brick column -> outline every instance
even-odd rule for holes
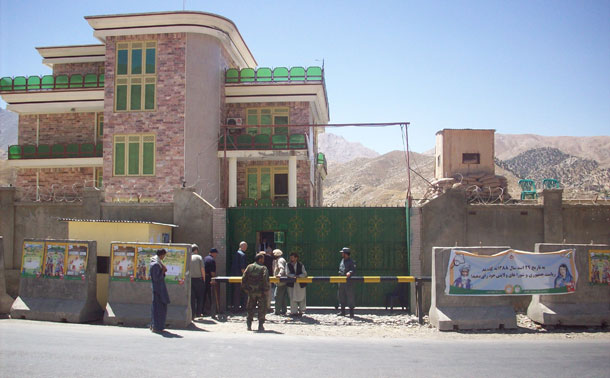
[[[14,269],[15,267],[19,268],[20,262],[16,264],[14,262],[14,238],[15,216],[15,211],[14,204],[16,189],[13,187],[7,187],[5,188],[0,188],[0,234],[3,238],[3,243],[5,255],[4,258],[4,265],[5,269]]]

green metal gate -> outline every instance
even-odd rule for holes
[[[227,211],[227,267],[231,266],[233,254],[242,240],[247,242],[249,246],[246,254],[248,262],[252,263],[257,243],[257,232],[267,231],[284,232],[284,244],[280,246],[287,261],[290,253],[296,252],[305,266],[309,276],[322,276],[337,275],[341,257],[339,250],[343,247],[350,247],[352,252],[351,257],[357,262],[357,276],[380,276],[409,275],[409,256],[407,242],[406,212],[404,207],[392,208],[232,208]],[[356,283],[356,300],[358,306],[383,306],[386,294],[392,292],[396,284],[392,283],[366,284]],[[315,283],[308,286],[307,301],[309,305],[322,306],[334,306],[336,302],[336,284]]]

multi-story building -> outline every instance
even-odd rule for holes
[[[77,197],[81,188],[89,186],[104,187],[105,201],[172,202],[174,188],[192,187],[211,204],[218,207],[253,206],[316,206],[322,203],[321,181],[326,173],[324,156],[317,152],[317,136],[330,119],[322,67],[260,68],[233,21],[214,14],[182,11],[85,17],[102,44],[37,48],[45,64],[53,69],[52,75],[0,78],[0,94],[10,110],[19,114],[18,145],[9,147],[10,165],[18,169],[16,184],[23,199],[47,200]]]

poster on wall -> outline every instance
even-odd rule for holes
[[[134,275],[135,259],[136,249],[135,245],[116,244],[112,244],[111,248],[112,252],[111,261],[111,280],[134,280]]]
[[[452,250],[447,271],[445,293],[449,295],[470,296],[494,296],[544,294],[563,294],[570,293],[575,291],[578,275],[575,264],[575,253],[573,249],[544,253],[535,253],[512,250],[507,250],[490,256],[478,255],[464,251]]]
[[[87,264],[88,252],[88,244],[68,244],[67,249],[66,279],[77,279],[84,280],[85,278]]]
[[[610,285],[610,250],[589,250],[589,283],[595,285]]]
[[[21,275],[24,277],[40,277],[42,273],[44,254],[44,247],[45,243],[41,241],[24,241],[23,245],[22,256]]]
[[[151,246],[147,245],[147,246],[141,245],[143,246],[137,246],[137,258],[136,273],[135,277],[136,281],[150,281],[150,261],[151,257],[155,256],[158,248]]]
[[[167,268],[165,280],[168,283],[177,283],[181,284],[184,283],[185,272],[186,268],[186,264],[187,248],[185,247],[159,246],[159,248],[166,248],[167,254],[163,261]]]
[[[45,250],[44,271],[44,276],[50,278],[58,278],[63,279],[65,274],[65,264],[67,244],[65,243],[61,243],[47,242]]]

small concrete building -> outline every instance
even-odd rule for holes
[[[491,129],[483,129],[479,130],[471,129],[444,129],[436,133],[435,158],[435,178],[441,178],[452,177],[458,173],[464,175],[475,173],[482,173],[488,175],[495,175],[494,154],[494,136],[495,130]]]

